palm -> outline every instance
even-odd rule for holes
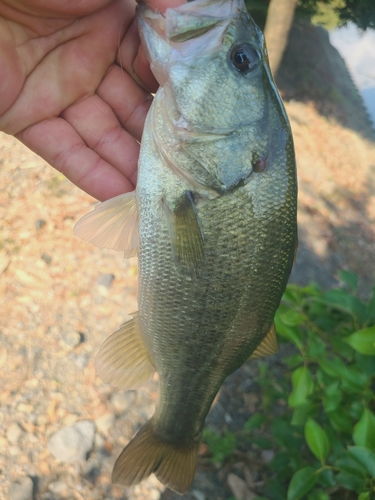
[[[141,132],[150,101],[148,90],[155,90],[156,84],[139,44],[134,18],[135,0],[84,0],[73,2],[69,12],[65,0],[30,0],[22,3],[22,11],[0,1],[0,72],[7,77],[0,81],[0,130],[13,134],[87,192],[102,200],[133,189],[136,181],[136,170]]]

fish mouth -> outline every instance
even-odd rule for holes
[[[201,37],[213,30],[224,32],[230,23],[239,13],[245,9],[243,0],[195,0],[175,8],[168,8],[164,14],[145,3],[139,4],[137,8],[138,19],[147,24],[162,38],[171,44],[178,43],[178,44]]]

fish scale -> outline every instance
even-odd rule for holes
[[[100,205],[77,224],[76,233],[100,245],[124,250],[127,257],[139,252],[139,311],[104,342],[96,361],[97,370],[102,379],[123,389],[135,388],[145,383],[158,373],[159,395],[155,413],[124,449],[114,465],[113,481],[124,486],[131,486],[154,473],[163,484],[183,495],[193,479],[205,418],[216,395],[225,378],[250,358],[275,353],[277,348],[273,319],[290,274],[297,242],[296,214],[297,187],[293,143],[290,126],[270,72],[263,36],[247,13],[242,0],[196,0],[160,15],[144,5],[138,6],[138,20],[142,42],[148,52],[151,67],[161,84],[148,114],[142,138],[137,189]]]

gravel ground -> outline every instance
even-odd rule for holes
[[[14,139],[4,135],[0,135],[0,468],[0,498],[18,500],[115,500],[175,500],[180,497],[164,489],[153,476],[134,488],[126,490],[110,485],[110,474],[115,459],[134,433],[152,414],[156,398],[157,381],[136,392],[117,392],[96,377],[93,361],[101,342],[136,310],[137,259],[123,260],[121,253],[98,249],[72,236],[74,223],[93,206],[93,200],[72,185]],[[375,156],[374,143],[335,121],[319,114],[312,103],[289,102],[287,108],[294,132],[299,169],[300,197],[300,246],[292,280],[304,283],[312,279],[326,286],[334,285],[336,271],[341,268],[353,269],[361,278],[361,290],[365,295],[374,282]],[[252,500],[263,483],[240,456],[237,463],[218,469],[209,464],[204,445],[192,490],[182,498],[193,500],[226,500],[241,489],[243,500]],[[237,430],[256,409],[260,396],[254,383],[256,363],[248,363],[227,380],[206,422],[211,428]],[[275,356],[275,363],[279,363],[282,356]]]

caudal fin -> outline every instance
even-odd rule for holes
[[[112,477],[113,483],[128,487],[132,486],[147,478],[153,472],[162,484],[180,494],[183,494],[187,492],[194,477],[199,442],[195,442],[188,446],[176,446],[164,441],[157,436],[153,430],[151,420],[149,420],[139,431],[122,452],[118,458],[114,466]]]

